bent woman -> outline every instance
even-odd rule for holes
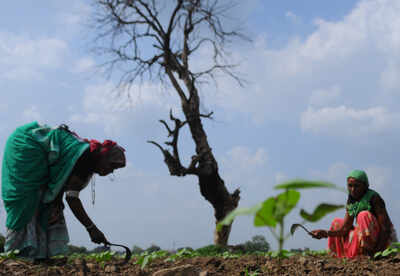
[[[57,128],[51,128],[45,125],[40,125],[36,122],[31,122],[16,129],[7,140],[3,158],[2,171],[2,197],[7,215],[6,225],[7,229],[5,245],[5,251],[20,250],[20,256],[38,260],[66,253],[69,237],[63,213],[64,205],[62,199],[65,192],[67,202],[74,215],[87,230],[91,240],[95,243],[108,243],[105,237],[88,216],[79,198],[79,192],[86,187],[94,173],[104,176],[110,174],[116,169],[124,167],[126,163],[124,149],[108,139],[103,143],[93,140],[83,140],[64,125]]]
[[[346,213],[344,219],[336,218],[333,221],[329,231],[319,229],[311,232],[313,237],[319,239],[324,238],[328,238],[328,249],[333,256],[352,258],[362,255],[372,255],[377,252],[385,249],[393,242],[397,241],[396,233],[385,206],[385,202],[377,192],[369,188],[369,183],[367,175],[364,171],[358,170],[353,170],[349,175],[347,179],[347,187],[349,193],[346,208]],[[355,219],[357,225],[353,225]]]

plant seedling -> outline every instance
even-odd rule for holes
[[[284,234],[285,218],[296,206],[300,198],[300,192],[296,191],[299,189],[324,188],[343,190],[330,183],[317,181],[294,180],[275,186],[276,189],[284,189],[284,192],[274,197],[269,197],[263,202],[249,208],[237,208],[227,215],[221,222],[217,224],[217,230],[221,229],[223,225],[230,225],[236,216],[243,215],[254,215],[254,226],[259,227],[266,226],[270,229],[273,236],[278,242],[279,246],[278,255],[280,256],[282,251],[284,242],[289,236]],[[323,203],[318,205],[312,213],[308,213],[303,209],[300,210],[300,215],[305,221],[312,222],[316,222],[328,214],[344,207],[343,205],[336,205],[325,203]],[[292,236],[297,227],[301,227],[309,233],[310,233],[302,224],[293,224],[291,230]],[[279,228],[279,233],[275,232],[275,229],[278,224]]]

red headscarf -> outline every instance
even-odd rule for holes
[[[117,166],[119,167],[124,167],[126,163],[125,154],[124,155],[125,149],[120,146],[115,142],[111,140],[106,140],[102,143],[94,139],[89,140],[85,138],[85,141],[89,143],[90,147],[90,152],[99,151],[100,155],[104,156],[106,154],[110,152],[109,156],[108,157],[109,161],[115,164],[121,164]]]
[[[102,143],[94,139],[88,140],[89,139],[85,139],[86,142],[89,142],[90,146],[90,151],[93,152],[98,150],[99,148],[101,154],[105,154],[106,153],[114,147],[117,143],[111,140],[106,140]]]

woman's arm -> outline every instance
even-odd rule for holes
[[[327,236],[332,237],[344,236],[348,235],[348,234],[353,227],[354,217],[351,216],[346,212],[343,225],[341,229],[337,230],[331,230],[327,231]]]
[[[79,197],[78,198],[79,192],[84,182],[78,177],[74,175],[71,175],[66,186],[66,200],[70,208],[74,215],[87,230],[88,231],[92,241],[96,243],[108,243],[104,235],[96,226],[92,221],[85,210]]]
[[[343,225],[340,229],[336,230],[321,230],[323,229],[315,230],[311,231],[312,235],[312,237],[318,239],[330,237],[346,236],[353,227],[354,217],[351,216],[346,212]]]
[[[385,250],[388,243],[390,237],[392,224],[389,217],[383,200],[379,195],[375,195],[371,200],[371,203],[375,212],[379,225],[380,231],[376,245],[374,250],[375,252]]]

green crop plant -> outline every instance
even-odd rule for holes
[[[178,251],[174,254],[169,255],[169,257],[164,260],[167,262],[173,262],[177,260],[177,259],[186,258],[191,258],[196,257],[201,255],[197,252],[193,250],[185,248],[184,248]]]
[[[109,261],[113,259],[116,253],[117,252],[111,251],[103,251],[105,252],[97,253],[92,253],[87,256],[88,259],[91,259],[96,261],[97,262],[104,262]]]
[[[237,216],[242,215],[254,215],[253,225],[257,227],[268,227],[270,230],[273,236],[277,241],[279,246],[278,252],[279,256],[290,255],[290,253],[286,254],[283,250],[284,243],[290,234],[285,234],[285,217],[296,207],[301,195],[298,189],[309,189],[322,188],[335,189],[345,191],[331,183],[318,181],[294,180],[275,186],[275,189],[282,189],[286,190],[276,196],[267,198],[266,200],[249,208],[238,208],[234,210],[223,219],[217,226],[217,230],[221,229],[223,225],[230,225]],[[325,203],[320,203],[311,214],[302,209],[301,209],[299,215],[305,220],[301,223],[308,222],[316,222],[328,214],[344,207],[343,205],[337,205]],[[277,233],[276,227],[279,228]]]
[[[2,258],[9,259],[16,259],[18,255],[21,252],[18,250],[10,250],[12,251],[4,252],[0,253],[0,257]]]
[[[247,276],[256,276],[260,275],[259,271],[257,270],[252,272],[248,272],[250,271],[246,268],[244,270],[244,275]]]
[[[374,258],[377,259],[377,258],[386,257],[395,254],[400,253],[400,242],[393,242],[389,247],[382,251],[377,252],[374,254]]]
[[[159,251],[150,252],[146,251],[141,254],[138,256],[136,261],[135,264],[139,264],[142,270],[150,263],[155,259],[160,258],[162,258],[168,256],[169,254],[168,252],[163,250],[159,250]]]

